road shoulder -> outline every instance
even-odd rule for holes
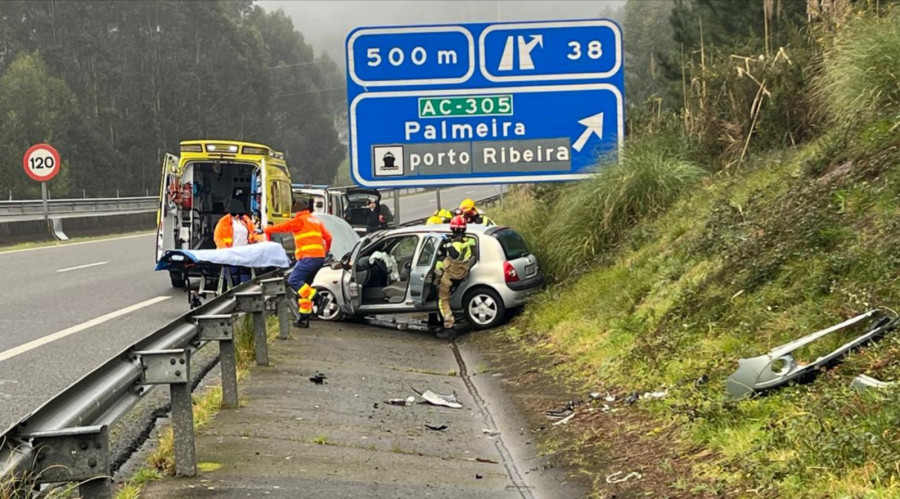
[[[393,330],[347,323],[337,324],[315,322],[310,330],[295,333],[291,340],[275,342],[270,348],[272,367],[255,367],[240,387],[242,408],[222,411],[197,437],[197,456],[203,470],[197,477],[168,479],[148,484],[142,497],[195,497],[213,494],[223,497],[269,495],[275,497],[331,497],[342,496],[391,497],[573,497],[569,494],[557,495],[558,487],[536,486],[529,481],[525,461],[519,462],[503,449],[525,447],[529,432],[496,432],[495,401],[480,402],[460,374],[460,365],[450,345],[422,332]],[[443,394],[456,393],[463,407],[456,409],[426,404],[418,396],[414,405],[390,405],[386,400],[405,399],[427,389]],[[309,378],[319,372],[327,376],[322,384],[312,383]]]

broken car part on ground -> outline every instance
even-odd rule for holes
[[[812,374],[821,367],[826,367],[852,350],[895,329],[897,318],[894,314],[889,315],[880,310],[872,310],[831,327],[808,335],[773,349],[761,356],[739,360],[739,368],[726,381],[727,392],[736,399],[749,396],[756,392],[774,388]],[[829,353],[821,356],[809,364],[799,364],[794,357],[794,352],[830,334],[847,329],[860,324],[871,319],[870,324],[863,333]]]

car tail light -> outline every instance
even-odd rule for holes
[[[506,261],[504,263],[504,272],[505,280],[507,283],[511,282],[515,282],[519,281],[519,277],[517,272],[513,265],[510,262]]]

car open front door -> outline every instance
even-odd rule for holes
[[[161,178],[161,186],[157,219],[156,262],[160,260],[166,250],[176,249],[176,242],[179,230],[178,207],[176,200],[181,194],[180,178],[181,174],[178,168],[178,157],[167,153],[163,159]]]
[[[340,305],[343,312],[353,315],[359,310],[362,300],[362,285],[364,282],[359,281],[364,278],[359,272],[358,258],[364,241],[358,241],[349,255],[349,259],[344,263],[344,270],[342,274],[342,288],[344,299]]]
[[[421,241],[410,272],[410,293],[415,307],[423,307],[429,300],[429,289],[434,279],[434,274],[435,264],[439,255],[439,251],[443,238],[443,234],[429,233],[424,236]]]

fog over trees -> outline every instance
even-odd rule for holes
[[[166,152],[177,152],[179,140],[197,138],[225,138],[264,142],[286,153],[295,182],[328,182],[347,153],[334,128],[334,116],[343,112],[343,77],[332,60],[319,56],[282,12],[269,12],[247,0],[190,1],[0,1],[0,193],[3,198],[38,198],[40,185],[25,178],[20,159],[29,145],[48,141],[60,151],[64,164],[61,176],[49,183],[52,197],[135,195],[158,192],[161,157]]]

